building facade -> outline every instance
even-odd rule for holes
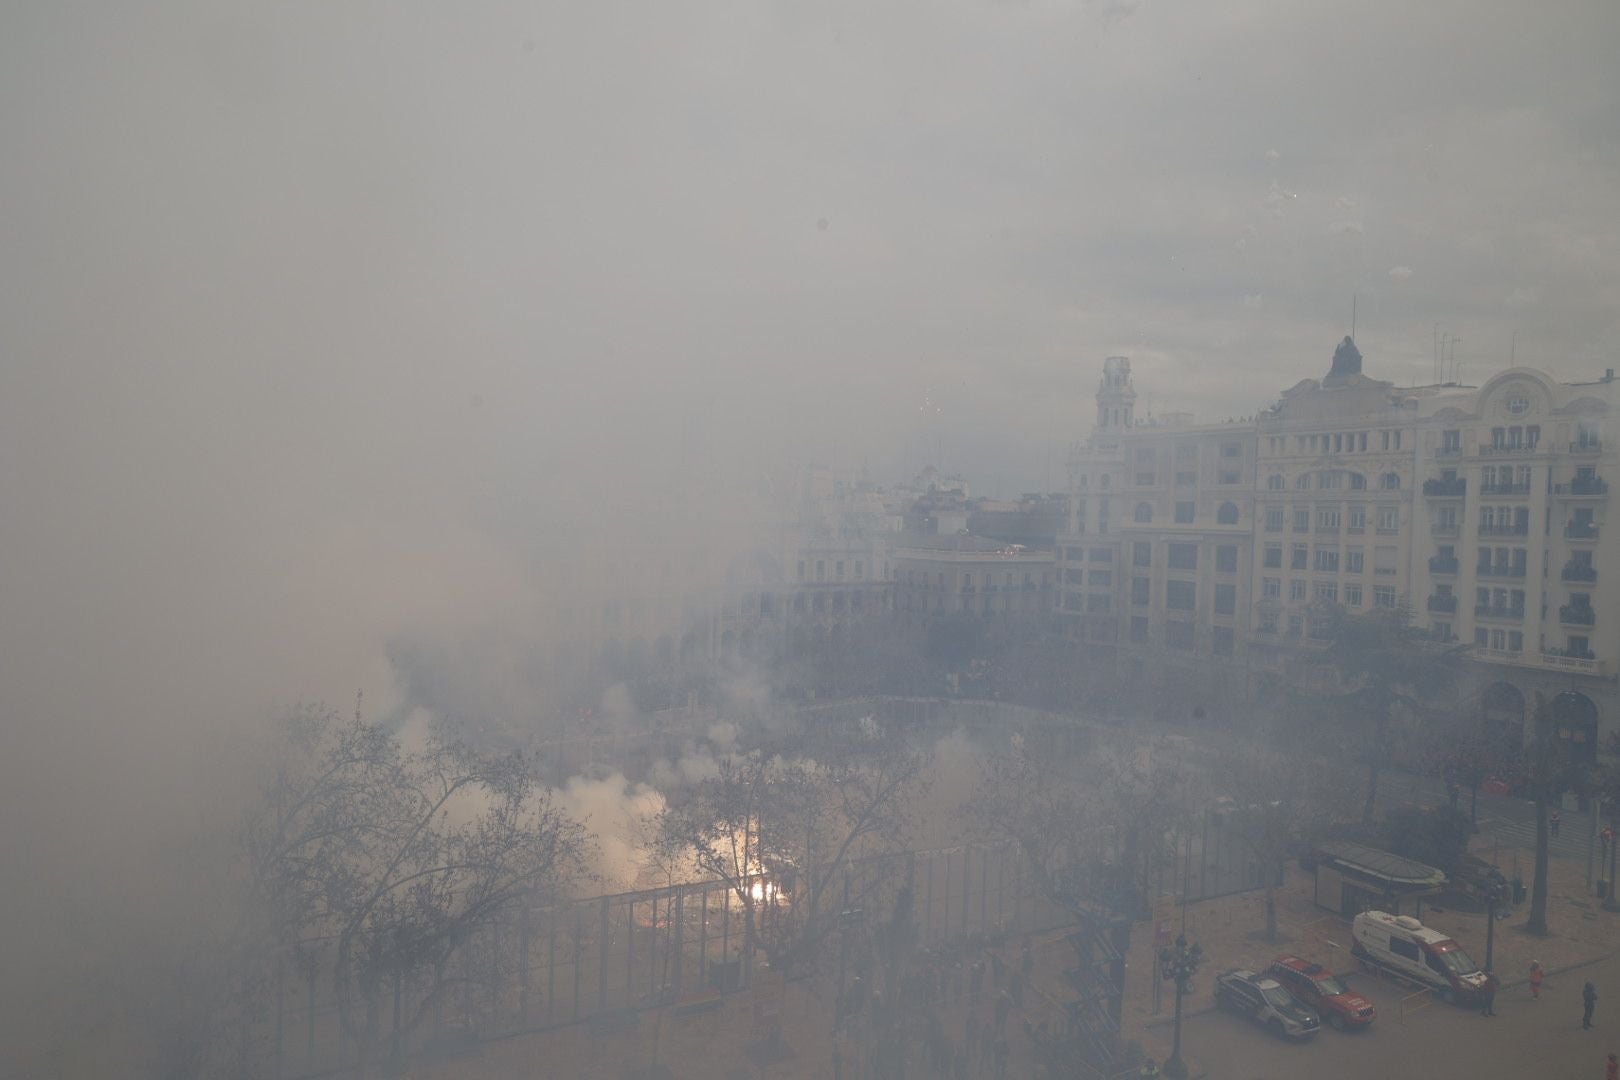
[[[1077,638],[1218,670],[1241,667],[1251,695],[1300,675],[1309,650],[1326,642],[1334,606],[1354,612],[1405,607],[1436,639],[1468,646],[1466,694],[1487,728],[1522,739],[1538,694],[1550,701],[1559,732],[1587,754],[1620,725],[1615,683],[1620,655],[1620,585],[1600,575],[1620,573],[1614,532],[1606,528],[1615,449],[1603,432],[1617,403],[1612,372],[1590,383],[1562,383],[1532,368],[1511,368],[1476,388],[1454,385],[1402,388],[1363,375],[1360,354],[1347,337],[1326,376],[1296,384],[1271,408],[1244,422],[1201,426],[1182,416],[1137,421],[1128,359],[1109,358],[1098,393],[1098,425],[1071,457],[1070,514],[1060,545],[1061,611]]]

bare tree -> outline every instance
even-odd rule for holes
[[[924,783],[924,755],[899,735],[889,735],[867,718],[864,735],[820,740],[816,759],[798,756],[783,745],[727,755],[718,760],[717,774],[672,797],[657,825],[661,844],[667,851],[690,852],[698,872],[724,883],[744,916],[744,954],[762,947],[772,966],[787,970],[806,961],[838,923],[832,895],[854,858],[900,850],[906,822],[905,806]],[[877,879],[863,874],[861,887],[870,892]]]
[[[1525,928],[1532,933],[1545,936],[1549,931],[1547,922],[1548,870],[1550,851],[1548,820],[1549,804],[1582,782],[1583,764],[1572,752],[1570,745],[1558,736],[1554,727],[1551,703],[1544,695],[1537,693],[1533,714],[1534,738],[1525,753],[1526,774],[1536,813],[1536,842],[1530,913]]]
[[[1339,723],[1335,728],[1354,744],[1368,769],[1362,817],[1366,823],[1373,820],[1380,770],[1390,754],[1398,711],[1429,720],[1444,715],[1444,708],[1435,704],[1447,691],[1455,692],[1455,668],[1460,650],[1435,643],[1425,631],[1412,625],[1408,608],[1403,607],[1352,615],[1334,606],[1320,616],[1330,621],[1330,642],[1324,656],[1337,670],[1340,683],[1338,690],[1318,695],[1337,707]]]
[[[360,719],[342,723],[329,713],[306,711],[291,726],[291,751],[245,830],[245,846],[263,915],[288,949],[303,952],[330,972],[342,1027],[359,1047],[362,1071],[371,1064],[382,1035],[386,994],[392,993],[392,1057],[402,1054],[405,1039],[445,992],[452,959],[472,935],[520,902],[545,893],[580,873],[587,844],[584,830],[553,805],[521,753],[482,757],[444,731],[431,732],[419,748],[406,750],[397,738]],[[404,1015],[405,991],[422,982],[426,989],[412,1014]]]
[[[1347,786],[1336,783],[1334,770],[1313,759],[1253,746],[1229,748],[1216,759],[1214,773],[1220,777],[1228,799],[1220,804],[1218,812],[1227,814],[1244,843],[1260,864],[1264,880],[1267,942],[1277,942],[1276,888],[1287,860],[1303,843],[1343,816],[1343,808],[1351,804]]]

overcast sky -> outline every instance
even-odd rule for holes
[[[1131,355],[1144,410],[1246,416],[1301,378],[1324,374],[1358,295],[1358,336],[1372,376],[1427,382],[1434,324],[1459,337],[1465,378],[1505,366],[1514,329],[1520,358],[1567,378],[1597,376],[1620,352],[1619,4],[1512,0],[927,2],[130,4],[50,2],[0,5],[0,697],[10,768],[32,793],[58,782],[105,786],[107,773],[71,767],[77,754],[146,767],[200,723],[387,682],[381,643],[407,629],[536,616],[535,571],[567,566],[567,544],[631,526],[658,540],[643,500],[697,461],[720,461],[726,481],[783,461],[866,462],[881,479],[911,473],[932,458],[1003,494],[1062,482],[1061,448],[1086,432],[1102,357]]]

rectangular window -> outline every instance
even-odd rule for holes
[[[1264,567],[1270,569],[1282,568],[1283,560],[1282,544],[1267,544],[1264,549]]]
[[[854,562],[854,576],[856,580],[864,580],[864,566],[863,561],[858,560]]]
[[[1135,477],[1135,481],[1138,486],[1153,486],[1155,477],[1153,472],[1138,472]]]
[[[1298,637],[1302,635],[1304,622],[1303,615],[1295,613],[1287,616],[1287,634],[1292,637]]]
[[[1378,533],[1391,534],[1398,532],[1398,507],[1379,507],[1378,512]]]
[[[1188,622],[1173,621],[1166,624],[1166,640],[1168,645],[1173,648],[1188,650],[1194,649],[1194,625]]]
[[[1089,554],[1089,560],[1093,562],[1112,563],[1113,549],[1109,547],[1091,548]]]
[[[1195,472],[1189,471],[1180,471],[1175,474],[1175,483],[1179,486],[1195,486],[1197,477]]]
[[[1166,607],[1171,610],[1191,611],[1195,609],[1196,601],[1196,584],[1191,581],[1173,579],[1167,582]]]
[[[1442,432],[1441,449],[1442,453],[1455,453],[1460,452],[1460,430],[1446,430]]]
[[[1294,579],[1289,581],[1288,591],[1290,601],[1301,601],[1305,599],[1306,593],[1306,582],[1300,579]]]
[[[1111,586],[1112,572],[1107,570],[1091,570],[1089,580],[1090,585],[1094,587],[1105,586]]]
[[[1227,656],[1233,655],[1234,647],[1234,632],[1232,628],[1223,626],[1214,628],[1213,637],[1213,649],[1216,655]]]
[[[1315,549],[1313,569],[1318,572],[1336,573],[1339,568],[1339,550],[1332,548],[1319,548]]]
[[[1078,547],[1067,547],[1065,550],[1065,557],[1068,561],[1075,562],[1083,561],[1083,549]]]
[[[1148,632],[1149,622],[1146,617],[1132,617],[1130,623],[1130,638],[1131,642],[1144,643],[1148,641]]]
[[[1313,583],[1313,599],[1333,603],[1337,603],[1337,584],[1333,582],[1318,582]]]
[[[1086,604],[1087,613],[1109,613],[1111,609],[1111,596],[1104,594],[1088,594]]]
[[[1281,580],[1277,578],[1269,578],[1263,578],[1263,599],[1270,600],[1280,600],[1281,596]]]
[[[1380,608],[1396,608],[1396,595],[1395,588],[1391,586],[1374,586],[1374,606]]]
[[[1397,573],[1397,555],[1398,549],[1394,546],[1377,546],[1374,550],[1374,573],[1381,575],[1391,575]]]
[[[1131,592],[1131,602],[1136,605],[1146,605],[1150,603],[1151,595],[1151,580],[1146,577],[1136,577],[1132,579]]]
[[[1133,565],[1139,567],[1151,567],[1152,560],[1151,556],[1152,550],[1150,542],[1139,541],[1133,543]]]
[[[1308,546],[1304,544],[1294,544],[1292,547],[1290,568],[1297,570],[1308,569]]]
[[[1194,522],[1194,501],[1179,501],[1175,503],[1174,518],[1175,523],[1188,524]]]
[[[1238,567],[1238,548],[1234,545],[1221,545],[1216,547],[1216,572],[1235,573]]]
[[[1235,485],[1241,483],[1241,475],[1239,470],[1235,469],[1228,469],[1222,468],[1218,474],[1218,483],[1224,485]]]
[[[1513,652],[1519,652],[1523,650],[1523,635],[1521,631],[1511,630],[1507,634],[1507,650]]]
[[[1270,532],[1282,532],[1284,525],[1284,510],[1280,508],[1267,508],[1265,522],[1265,531]]]
[[[1079,569],[1072,569],[1066,569],[1063,573],[1063,580],[1068,584],[1078,585],[1083,584],[1084,578],[1084,572]]]
[[[1366,509],[1360,505],[1349,508],[1347,525],[1351,532],[1363,532],[1366,524]]]
[[[1171,569],[1182,570],[1196,570],[1198,559],[1198,546],[1193,543],[1169,543],[1168,548],[1168,564]]]
[[[1317,526],[1319,531],[1338,532],[1341,522],[1339,509],[1322,509],[1317,512]]]
[[[1215,614],[1220,615],[1234,615],[1236,603],[1236,591],[1235,586],[1230,584],[1216,584],[1214,598],[1215,606]]]
[[[1293,528],[1295,532],[1305,532],[1309,531],[1310,525],[1310,513],[1309,509],[1296,509],[1294,513],[1294,523]]]
[[[1344,590],[1344,602],[1347,607],[1358,608],[1362,605],[1362,586],[1358,583],[1346,583]]]
[[[1082,610],[1083,602],[1081,594],[1076,592],[1065,593],[1063,600],[1063,606],[1064,610],[1078,612]]]

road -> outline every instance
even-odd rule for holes
[[[1477,820],[1481,839],[1474,844],[1476,853],[1481,853],[1494,841],[1504,848],[1522,847],[1533,848],[1535,844],[1535,808],[1532,802],[1517,798],[1480,794],[1477,806]],[[1446,803],[1445,784],[1438,779],[1386,770],[1380,777],[1379,800],[1382,805],[1416,801],[1431,805],[1440,805]],[[1560,836],[1550,842],[1551,852],[1555,857],[1586,859],[1592,831],[1591,815],[1574,811],[1563,811]],[[1469,795],[1464,791],[1458,806],[1466,814],[1469,810]]]
[[[1620,957],[1547,979],[1540,1001],[1532,1001],[1522,986],[1498,996],[1495,1018],[1483,1018],[1478,1011],[1432,1002],[1400,1019],[1400,1001],[1411,991],[1377,975],[1353,973],[1345,979],[1375,1003],[1380,1015],[1369,1032],[1345,1034],[1325,1029],[1309,1043],[1294,1045],[1277,1040],[1247,1019],[1218,1010],[1187,1018],[1183,1031],[1184,1051],[1202,1066],[1210,1080],[1391,1080],[1410,1077],[1432,1080],[1499,1078],[1603,1078],[1606,1054],[1620,1051],[1620,962]],[[1580,991],[1586,978],[1595,982],[1600,994],[1594,1030],[1582,1031]]]

